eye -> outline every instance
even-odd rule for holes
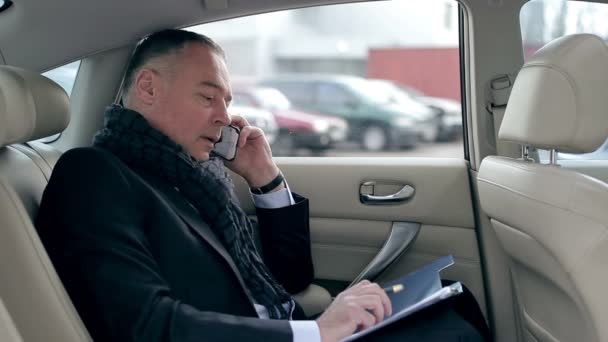
[[[206,94],[198,93],[200,94],[196,94],[206,103],[211,103],[213,101],[213,97],[205,95]]]

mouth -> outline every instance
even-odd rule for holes
[[[209,141],[213,144],[217,143],[220,139],[220,136],[215,136],[209,137],[205,136],[201,136],[201,139]]]

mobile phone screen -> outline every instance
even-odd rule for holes
[[[214,149],[212,151],[213,154],[217,155],[226,160],[231,161],[236,157],[237,146],[240,133],[240,131],[237,127],[230,125],[223,127],[221,134],[220,140],[214,145]]]

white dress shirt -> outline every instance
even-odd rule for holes
[[[264,209],[270,209],[279,208],[295,204],[293,197],[287,184],[286,188],[273,192],[265,194],[251,194],[256,207]],[[321,342],[320,332],[317,324],[315,320],[295,321],[291,320],[289,322],[293,333],[293,342]],[[269,317],[266,307],[255,303],[254,306],[260,319],[268,319]],[[286,310],[290,308],[290,303],[284,303],[283,306]],[[291,305],[292,309],[290,316],[290,320],[293,312],[295,305]]]

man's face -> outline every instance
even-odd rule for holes
[[[190,42],[178,55],[172,68],[172,73],[161,75],[160,79],[162,83],[157,100],[155,101],[151,124],[184,148],[186,152],[199,161],[209,159],[209,154],[220,135],[222,127],[228,125],[231,121],[227,108],[231,100],[231,92],[227,68],[223,58],[204,45]]]

